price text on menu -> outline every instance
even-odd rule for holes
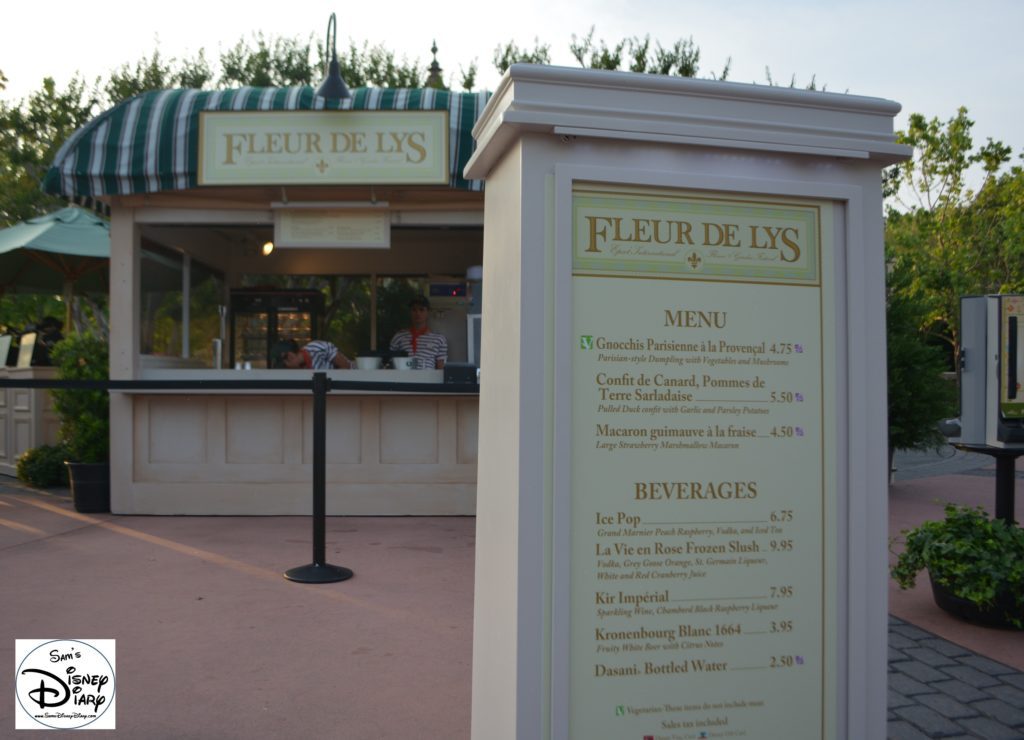
[[[827,478],[826,358],[833,350],[823,317],[823,270],[830,266],[821,202],[577,183],[573,197],[570,674],[570,732],[572,738],[827,738],[831,619],[826,578],[830,506]]]

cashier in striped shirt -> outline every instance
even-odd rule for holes
[[[403,351],[415,358],[417,369],[442,369],[446,363],[448,350],[447,341],[443,335],[430,331],[428,324],[430,305],[428,299],[423,296],[416,296],[409,302],[410,318],[410,327],[396,332],[390,343],[391,352]]]
[[[294,340],[281,340],[274,348],[274,366],[293,369],[304,368],[319,370],[335,368],[347,369],[351,367],[351,361],[332,343],[321,340],[315,340],[300,348]]]

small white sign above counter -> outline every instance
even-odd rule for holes
[[[391,245],[390,213],[385,209],[361,210],[316,208],[274,210],[274,247],[289,248],[360,248],[389,249]]]

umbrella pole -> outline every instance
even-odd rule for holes
[[[78,331],[73,328],[73,282],[69,279],[65,279],[63,286],[63,298],[65,305],[65,323],[64,321],[65,330],[69,333]]]

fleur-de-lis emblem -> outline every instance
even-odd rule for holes
[[[701,266],[702,260],[696,252],[693,252],[687,260],[692,270],[697,270]]]
[[[314,166],[323,174],[329,165],[322,159]]]

